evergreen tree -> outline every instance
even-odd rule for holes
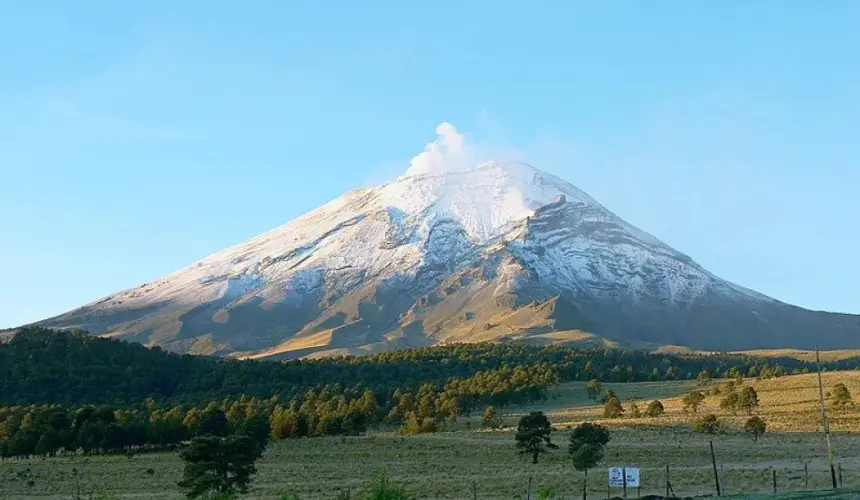
[[[752,387],[748,386],[740,391],[738,403],[739,407],[745,410],[748,415],[752,414],[753,410],[759,407],[759,401],[757,391]]]
[[[180,452],[180,456],[186,463],[182,480],[178,484],[185,492],[188,498],[197,498],[213,494],[228,495],[247,492],[251,478],[256,472],[255,462],[262,454],[263,449],[248,436],[232,436],[225,438],[210,434],[196,437]]]
[[[720,408],[724,410],[729,411],[735,416],[739,407],[740,409],[740,397],[737,392],[729,392],[720,402]]]
[[[587,495],[587,470],[597,465],[602,459],[604,455],[604,449],[606,445],[610,440],[609,430],[604,427],[599,425],[588,423],[584,423],[577,426],[570,435],[568,451],[573,460],[574,468],[579,471],[583,471],[585,476],[585,481],[583,487],[583,500]]]
[[[693,391],[684,396],[682,401],[684,405],[684,411],[692,411],[695,415],[698,411],[699,407],[705,399],[705,396],[701,392],[697,391]]]
[[[521,455],[531,455],[533,464],[538,463],[538,458],[540,454],[546,453],[551,449],[556,449],[558,445],[552,444],[551,439],[552,428],[548,419],[543,412],[531,412],[520,419],[515,437],[516,445]]]
[[[204,411],[204,413],[200,421],[198,431],[198,435],[202,436],[209,435],[219,437],[226,437],[229,432],[229,422],[224,412],[219,408],[212,408]]]
[[[618,398],[613,396],[608,399],[605,404],[603,410],[603,414],[605,418],[612,419],[618,418],[622,416],[624,412],[624,410]]]
[[[590,379],[586,386],[586,390],[589,398],[593,400],[597,400],[601,392],[602,385],[600,380],[596,379]]]
[[[761,418],[757,416],[753,416],[747,420],[744,426],[744,431],[750,435],[754,442],[757,442],[760,436],[762,436],[766,431],[766,424]]]
[[[700,433],[713,434],[722,433],[724,429],[722,422],[713,414],[707,414],[696,419],[693,424],[693,431]]]

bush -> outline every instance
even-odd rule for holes
[[[710,434],[720,434],[726,432],[723,423],[713,414],[707,414],[696,419],[693,424],[693,430],[696,432]]]
[[[684,412],[691,411],[695,414],[698,412],[699,406],[705,401],[705,397],[700,391],[694,391],[684,396],[682,401],[684,405]]]
[[[852,395],[847,387],[844,383],[837,383],[829,397],[832,399],[831,404],[833,408],[843,410],[848,406],[853,405]]]
[[[496,429],[501,427],[503,423],[502,414],[496,406],[490,406],[486,408],[484,413],[482,417],[482,423],[483,427],[487,428]]]
[[[557,493],[554,487],[547,485],[545,485],[538,488],[538,500],[548,500],[553,499],[557,497]]]
[[[605,418],[612,419],[618,418],[622,416],[624,412],[624,410],[620,402],[617,397],[610,397],[606,402],[604,406],[603,414]]]
[[[762,436],[766,431],[766,424],[759,416],[754,416],[747,420],[744,426],[744,430],[749,434],[756,443],[761,435]]]
[[[654,418],[661,416],[665,411],[663,404],[658,400],[653,400],[648,406],[645,414],[647,417]]]
[[[386,475],[382,474],[376,476],[368,487],[363,493],[361,497],[364,500],[410,500],[416,498],[402,486],[391,481]]]

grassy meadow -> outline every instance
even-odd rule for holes
[[[533,481],[532,498],[537,498],[538,488],[552,488],[560,498],[581,498],[582,474],[573,470],[565,451],[569,427],[583,421],[601,421],[612,428],[612,438],[602,465],[589,473],[589,499],[606,499],[606,465],[641,467],[644,494],[665,494],[665,466],[669,465],[674,492],[686,496],[714,494],[713,477],[708,441],[713,439],[724,495],[762,495],[736,498],[860,498],[860,493],[841,492],[838,496],[821,496],[796,491],[829,488],[825,443],[818,431],[818,393],[814,374],[766,380],[745,380],[758,390],[761,406],[757,412],[768,424],[768,433],[756,444],[739,429],[747,415],[733,416],[718,409],[720,396],[708,396],[699,413],[713,412],[728,423],[729,433],[710,437],[690,431],[691,415],[683,413],[680,396],[699,387],[691,381],[654,383],[608,384],[621,398],[625,407],[635,399],[642,410],[652,398],[662,399],[667,413],[658,419],[622,419],[602,421],[601,408],[587,399],[584,384],[563,384],[540,409],[546,411],[558,429],[552,440],[561,446],[534,465],[515,454],[512,428],[495,431],[477,430],[480,416],[472,416],[470,427],[464,418],[443,433],[404,437],[386,432],[373,432],[361,437],[333,437],[272,442],[258,465],[259,471],[249,498],[276,499],[286,492],[303,499],[333,499],[341,489],[355,497],[374,474],[384,472],[394,480],[405,484],[422,499],[472,499],[473,484],[478,498],[524,498],[529,476]],[[79,490],[84,498],[98,491],[120,498],[183,498],[176,485],[182,474],[182,464],[176,454],[147,454],[131,456],[61,457],[52,459],[10,460],[0,463],[0,499],[71,498]],[[860,408],[832,414],[833,443],[843,470],[844,489],[860,489]],[[860,372],[834,372],[823,375],[826,387],[844,382],[856,397],[860,397]],[[527,409],[511,408],[505,423],[514,425],[518,415]],[[786,496],[772,497],[772,470],[777,472],[777,489]],[[804,469],[808,465],[808,486]]]

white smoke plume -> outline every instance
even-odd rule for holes
[[[465,135],[458,132],[456,128],[449,122],[443,122],[436,127],[437,139],[425,145],[424,151],[412,158],[409,167],[402,177],[407,177],[425,174],[436,174],[463,171],[474,167],[481,160],[473,147],[467,146]]]

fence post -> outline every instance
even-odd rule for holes
[[[772,469],[773,483],[773,490],[774,494],[777,494],[777,473],[775,469],[775,468]]]
[[[473,495],[472,496],[473,500],[477,500],[476,481],[473,481],[472,487],[472,491]]]
[[[530,475],[528,479],[527,496],[527,500],[530,500],[530,496],[532,484],[532,478]]]
[[[842,471],[841,462],[839,462],[838,467],[838,471],[839,487],[842,488],[843,486],[843,478]]]
[[[669,498],[670,492],[670,467],[667,463],[666,468],[666,498]]]
[[[719,497],[721,497],[721,491],[719,477],[716,462],[714,450],[713,445],[713,441],[709,441],[711,455],[714,475],[717,495]]]
[[[804,475],[805,487],[804,485],[805,490],[808,490],[809,486],[808,464],[808,462],[805,462],[804,467]]]
[[[623,481],[623,496],[624,500],[627,500],[627,490],[626,471],[626,467],[624,467],[623,469],[622,467]]]

